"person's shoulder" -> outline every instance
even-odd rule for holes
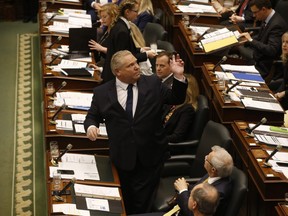
[[[101,94],[109,89],[112,89],[110,88],[115,87],[115,81],[114,79],[109,81],[99,85],[94,88],[93,91],[94,93],[98,93],[100,92]]]

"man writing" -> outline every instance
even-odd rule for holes
[[[218,146],[213,146],[211,151],[205,158],[204,166],[207,171],[207,173],[196,185],[200,183],[207,183],[213,185],[217,190],[219,194],[220,199],[219,201],[219,205],[215,214],[220,216],[225,214],[225,210],[228,204],[228,201],[231,193],[232,187],[232,183],[230,179],[230,176],[232,172],[233,166],[233,160],[231,156],[225,149]],[[176,200],[181,210],[179,215],[189,216],[193,215],[188,207],[188,203],[190,191],[196,186],[194,185],[188,185],[184,178],[178,178],[174,183],[174,188],[178,191],[178,195]]]
[[[162,124],[161,113],[164,104],[179,104],[184,101],[187,87],[184,75],[184,63],[178,56],[174,56],[170,62],[170,67],[174,74],[173,89],[168,89],[157,76],[141,76],[139,66],[136,59],[131,52],[124,50],[114,54],[111,61],[111,69],[116,78],[94,89],[94,94],[92,102],[84,123],[88,138],[95,141],[99,132],[99,124],[105,121],[107,131],[109,139],[110,156],[112,161],[116,167],[119,175],[127,214],[148,212],[153,197],[152,195],[155,188],[159,181],[167,149],[167,141]]]

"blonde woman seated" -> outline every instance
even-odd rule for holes
[[[89,46],[91,50],[95,50],[96,52],[94,53],[95,57],[95,61],[96,61],[98,66],[103,66],[107,51],[107,47],[109,43],[110,39],[109,35],[110,31],[118,13],[118,6],[113,3],[109,3],[102,6],[101,7],[98,11],[100,17],[101,25],[106,27],[106,30],[98,42],[91,40],[89,42]]]
[[[194,119],[195,114],[195,110],[196,110],[198,105],[197,100],[199,93],[199,89],[198,84],[195,78],[195,77],[190,74],[186,74],[186,79],[188,83],[188,87],[186,93],[186,98],[183,104],[174,106],[173,105],[169,112],[166,116],[164,121],[164,127],[168,136],[168,141],[171,142],[179,142],[184,141],[186,140],[191,129],[191,125]]]

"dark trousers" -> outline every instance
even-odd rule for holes
[[[149,212],[151,210],[151,206],[154,199],[155,194],[161,175],[163,167],[163,163],[158,164],[152,167],[145,167],[138,161],[136,166],[133,170],[129,171],[122,170],[118,168],[117,169],[119,175],[121,186],[125,207],[127,214],[136,214]]]

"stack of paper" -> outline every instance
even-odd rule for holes
[[[93,93],[74,92],[57,92],[56,95],[56,100],[54,101],[54,105],[56,106],[60,106],[65,103],[69,108],[74,109],[88,110],[90,108],[92,100],[93,94]]]

